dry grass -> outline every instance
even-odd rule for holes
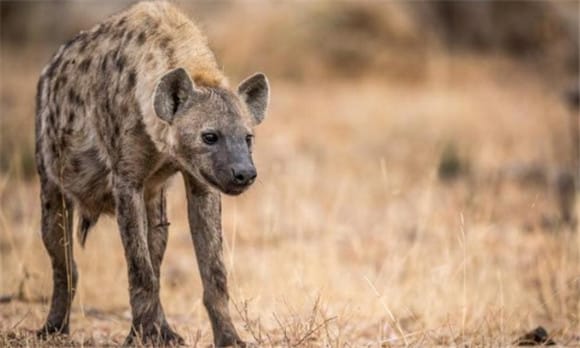
[[[560,345],[580,345],[580,234],[577,228],[561,225],[551,182],[556,174],[570,162],[569,113],[553,88],[514,62],[497,57],[452,56],[431,50],[421,65],[421,78],[407,81],[372,78],[293,82],[281,77],[272,79],[273,97],[268,119],[258,130],[255,154],[260,177],[254,188],[240,198],[225,198],[223,219],[233,316],[244,338],[265,346],[485,346],[508,346],[521,334],[542,324]],[[0,346],[34,346],[42,344],[29,333],[41,325],[47,311],[51,285],[50,265],[39,235],[39,206],[37,180],[26,181],[16,165],[0,177],[0,295],[10,295],[10,300],[0,304]],[[84,250],[74,245],[81,280],[73,307],[70,338],[55,338],[45,344],[59,346],[121,344],[130,326],[126,269],[119,235],[112,218],[103,218],[89,236]],[[185,199],[180,178],[173,179],[169,198],[170,238],[162,272],[162,299],[169,321],[191,346],[211,345],[211,329],[201,301],[202,290],[187,225]],[[35,65],[11,52],[4,52],[1,83],[2,108],[22,117],[2,117],[3,138],[10,132],[31,140]],[[452,181],[440,181],[438,171],[443,152],[451,146],[467,169]],[[547,177],[532,184],[519,180],[531,167]],[[219,26],[208,30],[219,37]]]

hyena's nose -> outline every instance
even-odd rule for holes
[[[236,167],[232,168],[233,180],[236,185],[244,186],[252,184],[255,179],[257,175],[256,170],[253,166],[248,167]]]

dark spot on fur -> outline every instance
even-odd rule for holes
[[[118,147],[117,146],[118,137],[111,136],[110,138],[109,136],[109,147],[110,149],[114,149]]]
[[[162,49],[166,49],[168,46],[171,40],[169,37],[165,36],[160,40],[159,47]]]
[[[109,54],[113,55],[111,57],[111,59],[118,59],[122,54],[122,46],[120,43],[116,48],[116,49]]]
[[[81,171],[82,167],[82,160],[77,156],[73,156],[70,161],[72,169],[75,173],[79,173]]]
[[[60,70],[62,74],[66,69],[70,63],[70,60],[66,60],[62,65],[62,66]]]
[[[129,73],[127,79],[127,92],[131,91],[135,86],[136,84],[136,73],[135,69],[132,69]]]
[[[140,271],[140,264],[136,258],[134,257],[130,257],[132,258],[129,258],[128,266],[130,277],[134,278],[137,283],[145,285],[146,283],[144,275]],[[128,223],[127,226],[123,226],[123,227],[122,231],[127,229],[131,227]],[[124,238],[130,239],[131,237],[128,236]],[[131,220],[129,219],[121,219],[124,220]]]
[[[87,48],[88,44],[89,46],[90,41],[85,39],[84,39],[79,48],[79,53],[84,53]]]
[[[69,123],[69,124],[73,122],[75,117],[74,111],[73,113],[72,110],[69,114],[68,120],[67,123]]]
[[[138,120],[138,122],[133,126],[135,127],[130,128],[130,132],[131,134],[139,136],[140,135],[146,134],[145,127],[145,126],[142,120]]]
[[[132,37],[133,39],[134,31],[129,31],[126,36],[126,40],[127,42],[131,41]]]
[[[103,111],[108,115],[112,115],[110,102],[109,99],[110,98],[105,98],[105,103],[103,105]]]
[[[149,52],[146,56],[146,62],[150,62],[153,58],[153,55],[150,53]]]
[[[123,27],[123,26],[126,22],[126,18],[124,17],[117,23],[117,27],[119,28]]]
[[[42,93],[45,80],[42,76],[38,82],[37,86],[36,97],[36,123],[37,121],[36,128],[37,132],[38,132],[40,128],[40,124],[38,122],[40,121],[40,117],[39,113],[42,105]],[[37,138],[38,140],[39,136],[37,133]]]
[[[91,57],[87,58],[80,63],[78,68],[82,73],[86,73],[90,67],[91,63]]]
[[[65,42],[64,47],[65,50],[71,47],[76,41],[76,37],[75,37],[71,39],[69,39],[69,40]]]
[[[73,88],[70,88],[68,92],[68,97],[70,102],[73,103],[74,103],[74,101],[76,97],[76,93],[75,93]]]
[[[53,113],[49,113],[47,118],[49,126],[53,126],[54,124],[54,115]]]
[[[64,129],[60,136],[59,148],[62,149],[64,149],[68,147],[68,140],[66,136],[65,137],[64,132],[65,134]]]
[[[47,78],[51,78],[55,75],[54,74],[60,65],[62,60],[62,58],[60,55],[58,58],[51,63],[46,73]]]
[[[46,210],[50,210],[51,206],[50,202],[49,201],[45,201],[47,202],[44,202],[43,208]]]
[[[58,77],[55,83],[55,84],[54,88],[55,92],[59,90],[60,90],[61,87],[66,84],[67,80],[67,77],[62,75]]]
[[[75,92],[73,88],[70,88],[68,93],[68,97],[70,102],[75,105],[80,106],[84,105],[84,103],[82,99],[79,94]]]
[[[154,30],[159,26],[160,22],[157,20],[149,16],[147,16],[144,21],[143,26]]]
[[[101,71],[104,72],[105,72],[107,68],[108,58],[108,54],[106,54],[103,59],[101,63]]]
[[[116,61],[116,66],[118,71],[121,72],[122,72],[125,66],[126,60],[126,59],[124,55],[120,55]]]
[[[227,294],[227,282],[226,277],[223,271],[223,267],[213,266],[211,268],[212,280],[214,284],[214,285],[218,290],[219,291],[225,294]]]
[[[137,44],[139,45],[143,45],[146,39],[146,35],[144,30],[143,32],[140,33],[137,38]]]
[[[167,49],[167,51],[168,63],[170,67],[175,67],[177,63],[175,57],[175,53],[173,48],[171,47]]]
[[[120,108],[120,114],[123,116],[128,114],[129,112],[129,108],[127,104],[123,104]]]
[[[113,128],[114,139],[115,138],[117,138],[120,134],[120,129],[118,124],[116,123]]]

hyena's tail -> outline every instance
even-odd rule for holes
[[[88,233],[92,227],[96,224],[98,218],[93,218],[81,215],[79,219],[79,221],[77,229],[77,237],[81,247],[84,247],[85,243]]]

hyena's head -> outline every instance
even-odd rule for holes
[[[207,184],[227,194],[236,195],[241,193],[254,182],[257,174],[252,158],[253,128],[264,119],[269,99],[269,86],[266,76],[260,73],[253,75],[242,82],[235,92],[222,88],[214,88],[195,86],[185,69],[179,68],[169,72],[162,77],[156,88],[154,102],[156,115],[169,124],[169,136],[171,140],[171,154],[182,169]]]

